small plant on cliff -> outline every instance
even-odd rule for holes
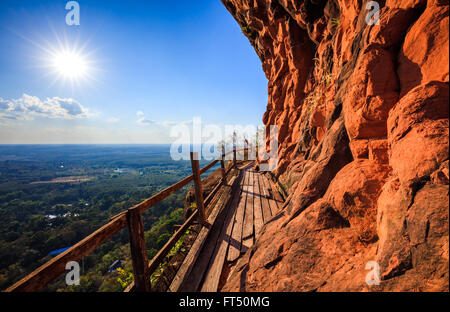
[[[340,24],[340,19],[338,18],[332,18],[331,20],[331,24],[334,26],[339,26]]]
[[[309,94],[305,99],[304,102],[307,106],[307,113],[310,114],[314,109],[316,107],[323,101],[325,96],[321,89],[319,88],[317,88]]]
[[[169,259],[173,256],[179,251],[181,250],[183,252],[185,251],[183,247],[182,249],[181,247],[186,237],[189,235],[191,227],[189,227],[185,233],[183,235],[176,243],[169,253],[168,252],[167,258]]]
[[[304,102],[309,106],[311,106],[315,105],[315,99],[314,92],[312,92],[305,98]]]
[[[282,190],[283,195],[286,199],[288,197],[288,193],[286,189],[286,188],[282,183],[278,182],[278,186],[279,185],[281,190]]]
[[[117,272],[118,276],[117,280],[120,284],[123,289],[127,288],[133,281],[133,273],[131,272],[127,272],[123,269],[121,268],[117,268]]]
[[[256,37],[256,33],[254,33],[248,26],[244,26],[242,27],[241,28],[242,32],[250,38],[255,39]]]
[[[331,73],[324,73],[323,75],[322,82],[325,87],[329,87],[333,81],[333,74]]]
[[[166,256],[164,261],[163,262],[159,264],[158,268],[153,273],[150,278],[152,286],[156,285],[157,282],[159,278],[163,275],[164,271],[167,267],[172,257],[176,255],[179,251],[184,252],[186,251],[185,248],[182,248],[184,242],[186,238],[190,233],[190,231],[192,227],[189,227],[186,231],[181,237],[175,244]]]

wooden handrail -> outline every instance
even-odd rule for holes
[[[148,263],[142,249],[145,253],[145,243],[143,239],[143,229],[139,226],[142,222],[141,213],[185,186],[189,183],[194,180],[194,175],[190,175],[140,203],[112,217],[109,223],[103,226],[64,252],[50,260],[5,290],[5,292],[16,292],[39,291],[66,271],[66,264],[71,261],[78,261],[93,252],[95,248],[102,244],[122,229],[128,224],[130,236],[130,246],[141,256],[132,255],[133,265],[135,272],[135,276],[142,276],[148,279],[154,270],[152,266],[158,265],[157,262],[163,259],[170,245],[176,243],[176,238],[192,221],[194,216],[198,216],[198,209],[192,215],[157,254],[158,258],[155,257],[149,264],[149,269],[143,269],[142,263]],[[218,163],[222,159],[215,159],[197,172],[201,175]],[[150,290],[148,284],[139,285],[139,290],[146,291]],[[234,148],[230,153],[236,154],[236,149]],[[213,194],[209,195],[206,200],[210,200]],[[232,168],[225,172],[226,176]],[[142,277],[139,279],[143,281]]]
[[[138,210],[142,213],[160,201],[166,198],[186,185],[192,181],[193,181],[193,175],[191,175],[178,182],[149,198],[129,209]],[[200,170],[200,175],[207,171],[212,167],[220,161],[216,159]]]
[[[214,196],[219,188],[223,185],[223,181],[219,181],[217,184],[204,200],[204,205],[207,206],[208,206]]]
[[[91,253],[95,248],[103,243],[119,231],[126,226],[126,215],[124,215],[114,219],[64,252],[49,261],[5,290],[7,292],[15,292],[38,291],[43,289],[50,282],[65,272],[67,263],[71,261],[79,261],[85,256]]]

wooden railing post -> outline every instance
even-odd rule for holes
[[[236,158],[237,160],[236,153],[237,153],[236,146],[236,138],[237,136],[235,131],[233,134],[233,167],[236,167]]]
[[[150,277],[148,273],[148,260],[146,250],[142,217],[141,212],[137,209],[129,209],[127,212],[127,225],[129,233],[130,245],[132,262],[134,274],[134,282],[135,286],[134,290],[138,292],[150,292],[151,290]]]
[[[226,178],[225,161],[225,149],[223,145],[222,147],[221,164],[222,183],[222,184],[226,185]]]
[[[204,204],[202,186],[199,166],[199,162],[198,153],[196,152],[191,152],[190,154],[192,170],[193,174],[194,187],[195,191],[195,196],[197,208],[199,212],[199,218],[201,223],[204,224],[206,223]]]

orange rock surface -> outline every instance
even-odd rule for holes
[[[253,247],[232,267],[223,291],[449,291],[449,285],[449,51],[449,0],[380,0],[379,24],[367,25],[368,0],[221,0],[240,26],[262,61],[262,68],[269,81],[267,109],[262,121],[267,125],[277,125],[279,129],[279,163],[274,175],[289,195],[281,212],[268,223]],[[366,284],[366,265],[370,260],[379,263],[381,281],[379,285]]]

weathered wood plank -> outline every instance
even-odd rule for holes
[[[262,174],[257,174],[260,189],[261,201],[263,216],[264,223],[268,222],[272,216],[269,203],[268,198],[270,195],[264,186],[264,183],[262,179]]]
[[[227,208],[227,215],[223,224],[219,238],[211,260],[210,266],[205,276],[201,289],[204,292],[217,292],[223,267],[225,261],[233,227],[233,223],[240,197],[240,188],[243,182],[243,176],[241,175],[239,180],[240,180],[232,190],[233,198]]]
[[[206,238],[209,231],[208,227],[203,226],[196,239],[192,245],[188,253],[179,269],[170,286],[169,287],[169,292],[177,292],[182,284],[184,280],[189,274],[193,268],[193,264],[196,260],[204,243]]]
[[[49,261],[7,289],[6,292],[34,292],[42,290],[46,285],[66,271],[65,265],[71,261],[79,261],[85,256],[89,254],[97,247],[110,238],[119,231],[126,226],[126,215],[121,215],[111,221],[64,252]]]
[[[143,225],[142,216],[140,212],[136,210],[129,210],[127,213],[127,227],[129,232],[131,256],[133,268],[134,278],[134,290],[138,292],[151,292],[150,277],[148,267],[148,261],[145,242],[144,233],[144,229]]]
[[[242,241],[242,232],[244,220],[244,217],[247,193],[241,191],[239,195],[239,202],[235,217],[234,222],[231,238],[228,251],[227,260],[231,262],[234,261],[240,257],[240,253]],[[243,171],[243,182],[241,188],[243,189],[246,184],[248,180],[248,175],[247,171]]]
[[[243,191],[247,193],[246,200],[246,206],[244,216],[243,229],[241,249],[241,253],[245,253],[247,250],[251,248],[254,242],[254,204],[253,185],[252,172],[248,169],[248,181],[246,186],[244,185]]]
[[[224,187],[224,189],[219,200],[216,205],[216,209],[218,209],[219,213],[211,227],[205,242],[200,252],[190,273],[180,287],[179,291],[188,292],[197,291],[205,273],[207,271],[210,260],[215,248],[225,217],[225,210],[223,208],[228,202],[231,197],[231,187]]]
[[[169,287],[169,292],[175,292],[179,290],[185,278],[189,275],[193,268],[193,266],[198,257],[207,237],[212,225],[214,222],[220,211],[220,206],[216,204],[208,218],[206,226],[203,226],[179,269],[170,286]],[[231,177],[230,181],[228,182],[230,185],[233,184],[236,177]]]
[[[257,239],[259,235],[264,224],[263,214],[262,209],[261,197],[259,183],[258,173],[254,172],[252,172],[253,181],[254,181],[253,187],[254,199],[254,222],[255,240]]]

